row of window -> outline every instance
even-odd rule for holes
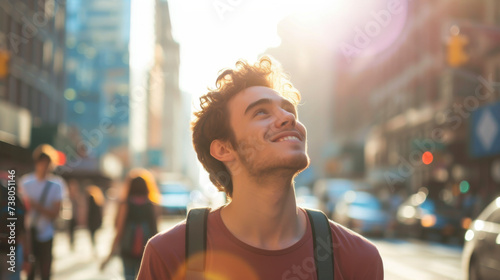
[[[60,122],[63,118],[63,110],[61,102],[56,102],[49,96],[40,90],[33,87],[23,81],[12,76],[10,76],[5,82],[7,99],[10,103],[20,107],[28,109],[31,113],[33,117],[37,117],[41,119],[43,123],[55,123]]]
[[[6,24],[7,20],[5,20],[7,16],[12,16],[19,22],[21,22],[30,28],[33,27],[42,28],[50,33],[55,32],[60,32],[64,33],[65,17],[65,6],[61,5],[62,0],[3,0],[0,4],[0,28]]]
[[[16,38],[12,37],[10,32],[17,33],[13,30],[19,30],[19,24],[12,22],[12,27],[13,27],[6,37],[12,43],[7,45],[12,56],[16,56],[21,59],[24,63],[32,65],[41,70],[58,73],[62,70],[64,52],[63,54],[62,43],[60,48],[54,48],[54,42],[50,40],[43,42],[38,38],[36,37],[29,40],[21,38],[20,43],[16,44]]]
[[[11,55],[18,57],[28,64],[31,64],[40,69],[49,72],[55,72],[62,71],[63,66],[64,30],[64,23],[54,35],[50,33],[51,26],[54,26],[54,18],[48,21],[46,25],[38,26],[31,21],[25,15],[19,20],[19,14],[11,9],[7,10],[0,6],[0,33],[4,39],[5,45],[0,47],[5,48],[10,51]],[[59,21],[64,21],[64,14],[60,7],[57,16]],[[61,47],[59,48],[55,47],[54,44]],[[42,33],[47,30],[49,33]],[[11,7],[19,5],[11,5]]]
[[[20,67],[22,72],[22,78],[18,78],[10,74],[2,82],[4,91],[1,98],[14,105],[28,109],[34,118],[40,119],[45,123],[53,123],[61,121],[63,117],[63,112],[61,102],[54,102],[58,97],[57,93],[62,91],[64,84],[63,66],[64,58],[64,6],[58,6],[61,0],[27,0],[19,1],[3,1],[0,5],[0,33],[4,43],[0,48],[6,48],[10,53],[10,73],[15,68]],[[44,80],[29,81],[29,73],[36,78]],[[47,92],[46,85],[54,92]]]

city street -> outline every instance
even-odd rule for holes
[[[461,267],[461,257],[462,247],[458,245],[447,245],[431,242],[427,242],[416,240],[382,239],[384,240],[372,240],[378,248],[383,258],[385,275],[385,280],[425,279],[433,280],[454,279],[452,280],[464,279]]]
[[[111,259],[111,260],[102,272],[99,268],[102,262],[108,255],[114,236],[114,230],[113,225],[115,221],[116,211],[116,205],[113,201],[105,205],[103,224],[101,228],[96,233],[96,240],[97,244],[95,252],[92,248],[89,232],[84,228],[80,228],[75,231],[75,243],[74,250],[71,250],[68,233],[63,231],[58,231],[54,236],[53,254],[52,279],[57,280],[119,280],[124,279],[122,263],[118,256]],[[179,222],[182,218],[163,218],[160,223],[159,230],[165,230]]]
[[[98,231],[96,236],[97,244],[96,252],[93,252],[88,231],[84,229],[80,229],[75,232],[75,248],[73,252],[70,248],[68,234],[64,232],[60,232],[55,236],[54,243],[54,260],[52,274],[54,280],[85,280],[89,279],[98,280],[98,279],[115,280],[123,279],[121,261],[119,257],[114,257],[108,264],[102,272],[99,269],[100,264],[108,255],[114,236],[114,232],[110,218],[107,223]],[[160,225],[160,231],[168,228],[180,221],[180,219],[163,219]]]
[[[409,240],[391,239],[374,239],[373,241],[378,247],[384,262],[385,280],[418,279],[463,279],[460,263],[461,251],[461,245],[445,245],[434,242],[425,242],[413,239]],[[104,226],[98,233],[97,240],[98,244],[97,252],[93,253],[88,232],[83,229],[77,230],[75,250],[71,251],[67,234],[63,232],[58,233],[55,238],[54,253],[53,280],[113,279],[122,279],[122,265],[118,257],[113,258],[103,272],[99,270],[99,265],[107,255],[113,237],[112,222],[109,217]],[[180,218],[163,219],[160,230],[171,227],[181,220]]]

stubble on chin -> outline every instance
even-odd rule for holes
[[[293,176],[298,174],[309,166],[310,161],[306,148],[304,153],[284,158],[280,156],[273,158],[268,158],[268,155],[262,154],[263,151],[268,144],[261,138],[256,135],[243,140],[234,141],[234,148],[240,160],[240,164],[233,166],[232,171],[233,176],[238,174],[244,170],[252,176],[258,177],[267,175],[269,173],[279,173],[288,174]],[[270,137],[270,136],[265,135],[266,140]]]

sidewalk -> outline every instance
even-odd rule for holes
[[[54,246],[53,250],[54,258],[52,270],[52,279],[57,280],[94,280],[102,279],[119,280],[123,279],[123,269],[121,259],[117,256],[112,259],[103,271],[99,270],[101,262],[106,258],[108,254],[115,235],[114,226],[114,222],[116,210],[116,204],[110,201],[104,210],[103,226],[96,233],[96,239],[97,247],[95,253],[93,250],[88,230],[85,228],[76,229],[75,234],[75,247],[72,252],[69,242],[69,236],[67,232],[57,232],[54,238]]]
[[[57,233],[54,240],[54,251],[53,249],[54,258],[52,270],[52,279],[57,280],[75,280],[106,279],[119,280],[123,279],[123,269],[121,260],[118,256],[112,259],[103,272],[99,270],[101,262],[105,259],[109,252],[114,235],[114,230],[109,227],[105,227],[96,232],[97,251],[93,252],[89,235],[87,229],[80,229],[75,232],[75,247],[73,252],[70,248],[68,234],[64,232]]]
[[[73,251],[70,249],[69,236],[66,231],[58,231],[54,236],[52,276],[51,279],[56,280],[120,280],[124,279],[122,262],[119,256],[115,256],[108,264],[104,270],[100,272],[99,268],[103,260],[107,257],[115,235],[114,226],[116,211],[117,208],[115,203],[111,202],[106,207],[104,214],[103,225],[96,233],[96,252],[94,252],[91,244],[90,235],[86,228],[80,228],[75,231],[75,247]],[[159,220],[159,232],[172,226],[181,221],[185,217],[170,217]]]
[[[70,250],[69,235],[67,231],[57,231],[54,237],[53,250],[53,259],[51,279],[58,280],[123,280],[123,269],[121,260],[118,256],[113,258],[103,272],[99,270],[100,264],[108,255],[114,236],[114,222],[116,210],[116,204],[110,201],[104,210],[103,225],[96,233],[96,252],[93,252],[90,236],[86,228],[79,228],[75,230],[75,245],[74,250]],[[25,275],[20,279],[27,279]]]

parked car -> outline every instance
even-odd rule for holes
[[[364,182],[348,179],[321,179],[316,182],[313,187],[313,195],[319,199],[319,209],[326,213],[328,216],[332,216],[335,209],[337,203],[347,191],[355,190],[356,191],[369,190],[370,186]]]
[[[347,191],[337,204],[332,219],[337,222],[344,225],[357,232],[363,234],[370,234],[383,235],[390,221],[388,212],[384,208],[382,202],[375,196],[367,192],[355,191]]]
[[[188,186],[181,182],[170,181],[170,182],[159,183],[159,188],[161,195],[161,203],[162,213],[170,215],[172,214],[185,215],[187,212],[187,208],[190,201],[190,197],[191,191]]]
[[[446,241],[451,237],[457,237],[461,239],[463,235],[462,221],[463,219],[461,211],[439,199],[429,197],[424,188],[417,193],[412,195],[398,207],[397,216],[398,226],[397,230],[400,234],[411,235],[425,239],[431,234],[437,234],[442,241]]]
[[[462,255],[462,266],[469,279],[500,279],[500,197],[497,197],[494,201],[489,204],[481,213],[476,220],[472,222],[469,228],[465,234],[465,243]]]

